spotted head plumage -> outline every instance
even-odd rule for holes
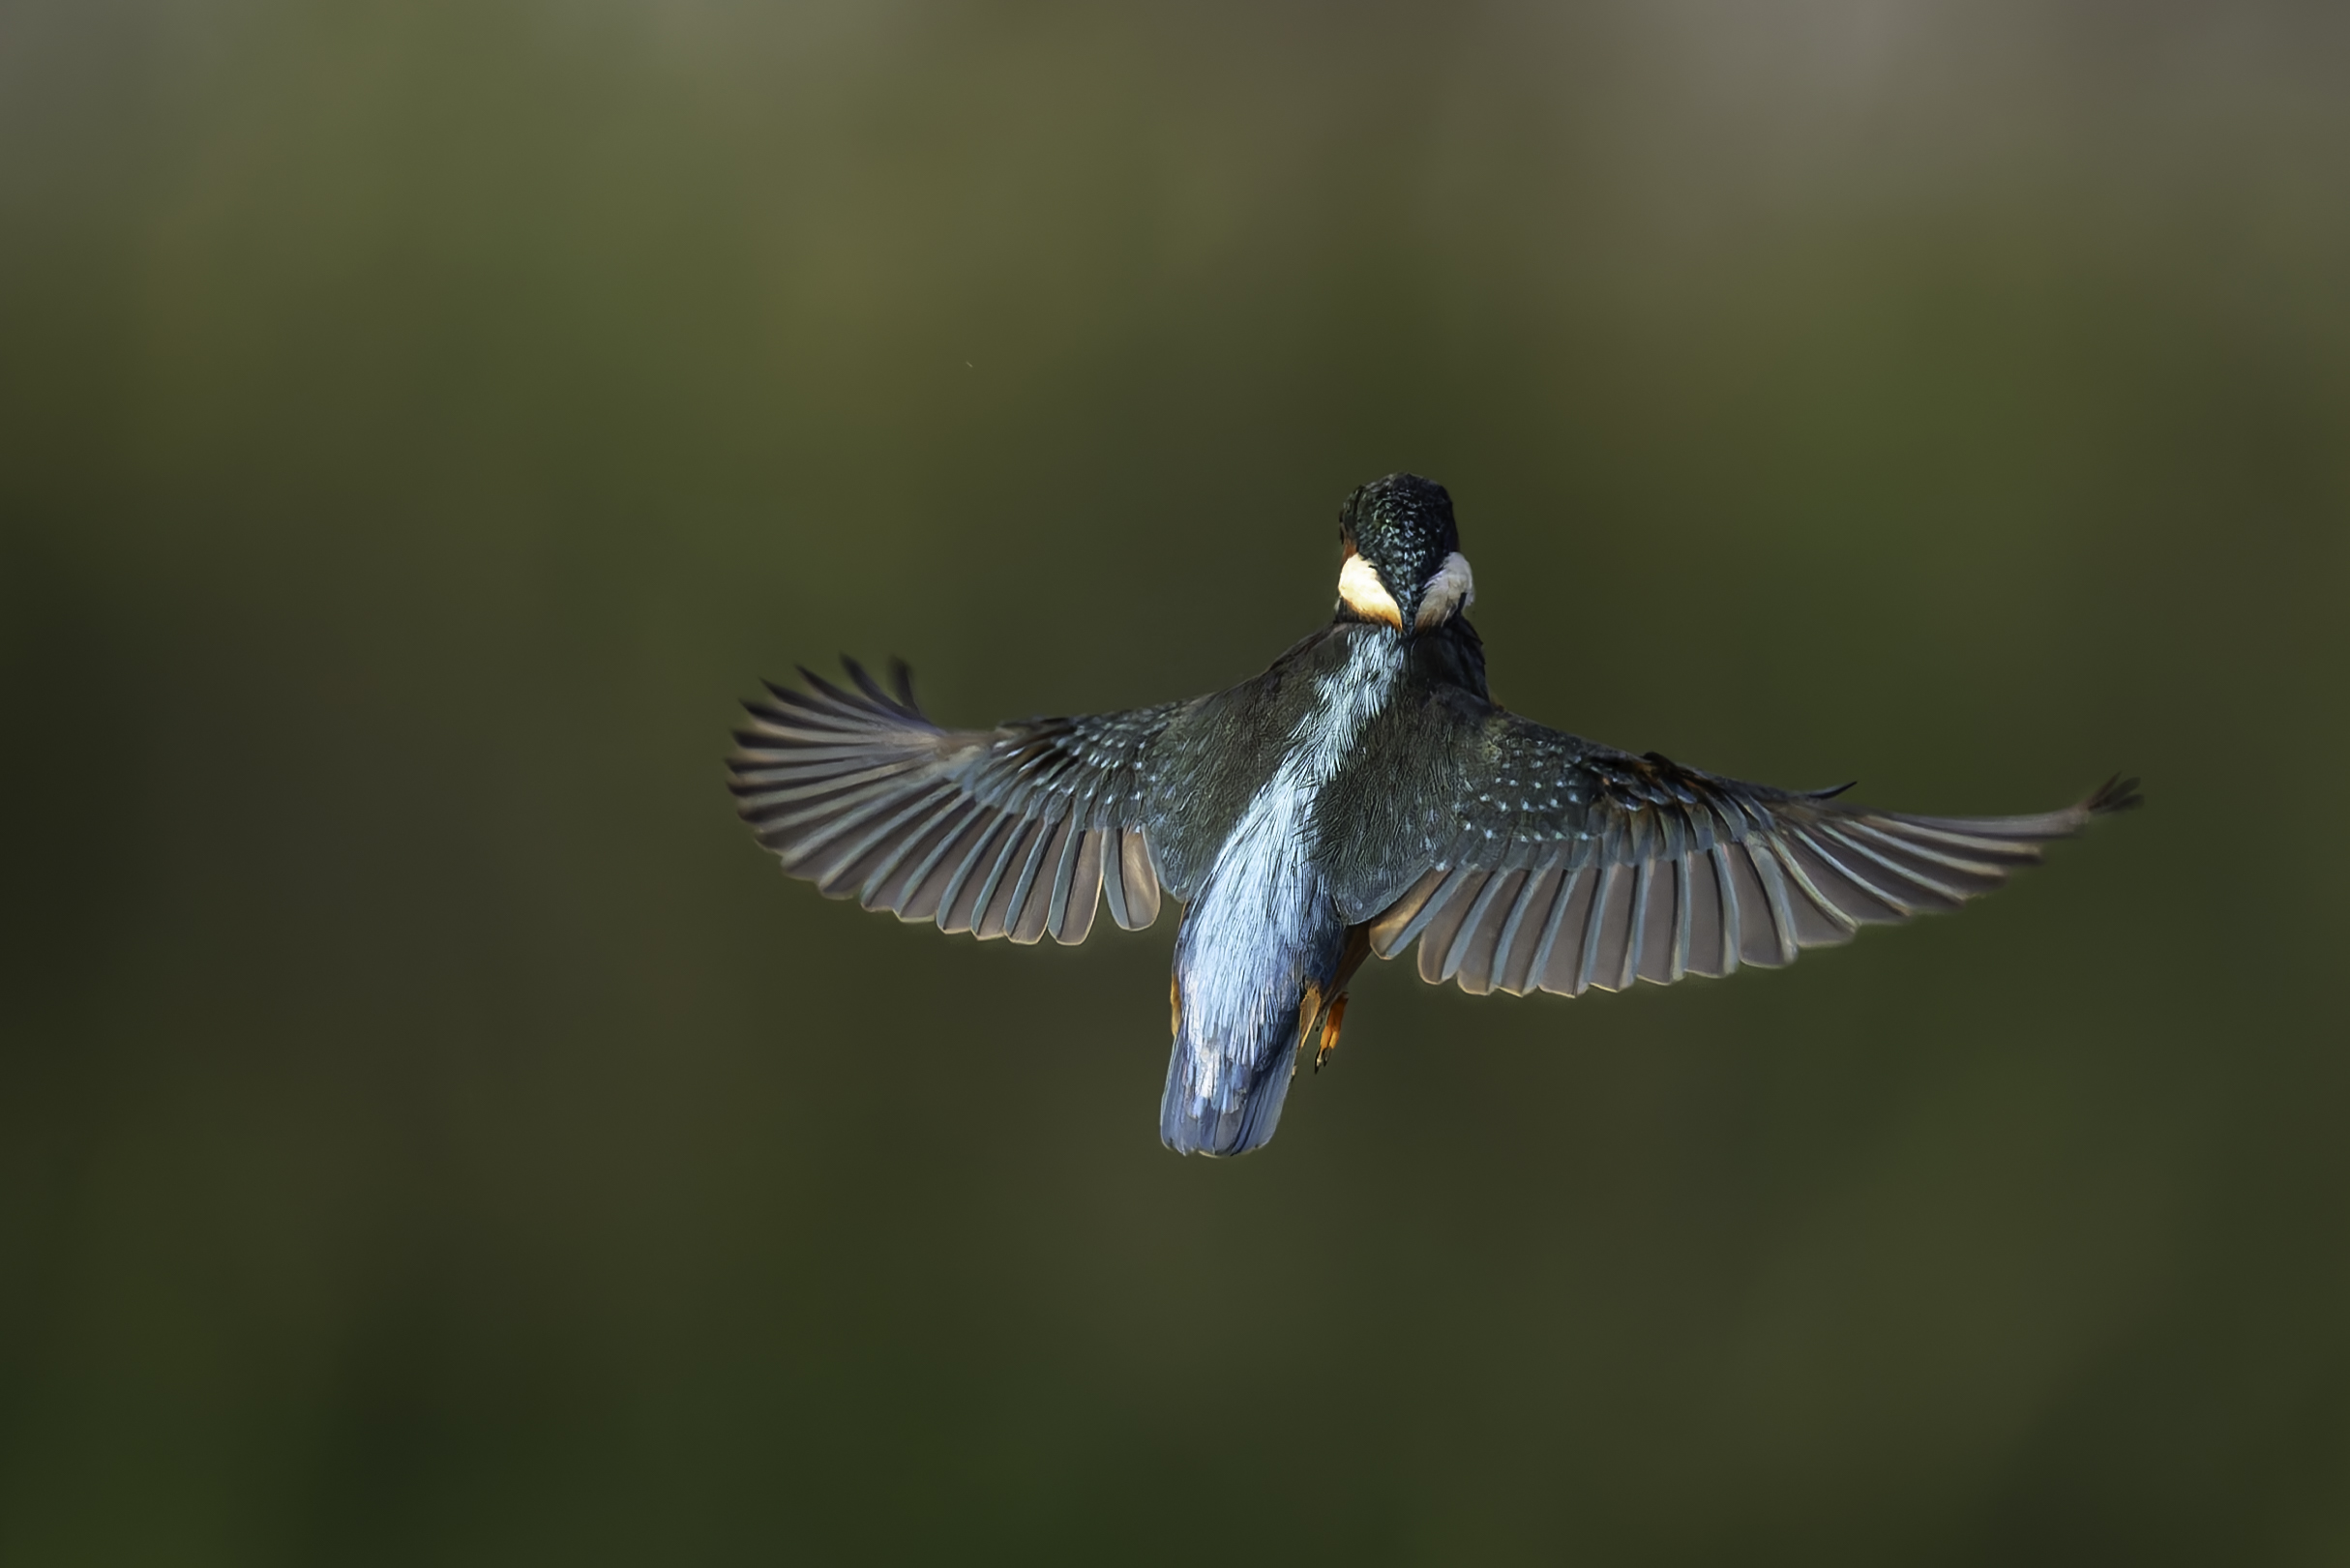
[[[1460,547],[1450,497],[1442,485],[1413,474],[1397,473],[1357,488],[1341,507],[1340,535],[1345,553],[1339,582],[1338,617],[1425,631],[1458,616],[1473,599],[1473,577]]]

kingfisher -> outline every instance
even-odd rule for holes
[[[2041,814],[1949,818],[1867,810],[1833,790],[1785,791],[1608,747],[1529,721],[1490,700],[1482,641],[1467,616],[1475,586],[1443,486],[1401,472],[1355,488],[1339,512],[1341,557],[1333,617],[1253,678],[1209,695],[1109,714],[1015,720],[991,729],[943,729],[923,713],[903,661],[886,685],[849,659],[843,686],[802,669],[804,689],[768,683],[729,761],[738,812],[788,873],[903,920],[1021,944],[1083,942],[1102,906],[1126,931],[1151,927],[1168,897],[1182,904],[1170,987],[1173,1044],[1160,1109],[1161,1140],[1181,1154],[1238,1156],[1272,1139],[1298,1061],[1310,1048],[1318,1070],[1339,1042],[1351,982],[1370,955],[1392,960],[1416,944],[1419,977],[1473,994],[1608,991],[1791,962],[1802,949],[1847,942],[1861,927],[1958,907],[2101,815],[2138,805],[2137,782],[2117,777],[2077,804]]]

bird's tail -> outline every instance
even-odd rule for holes
[[[1339,986],[1347,937],[1334,908],[1318,896],[1269,917],[1260,903],[1254,920],[1229,920],[1212,889],[1187,911],[1184,930],[1178,936],[1172,994],[1174,1043],[1161,1107],[1161,1139],[1176,1152],[1225,1156],[1246,1153],[1269,1141],[1276,1130],[1294,1072],[1302,1030],[1317,1029]]]
[[[1178,1034],[1171,1057],[1161,1109],[1161,1134],[1164,1144],[1179,1153],[1230,1156],[1250,1152],[1270,1140],[1277,1126],[1294,1070],[1294,1025],[1283,1042],[1253,1061],[1226,1060],[1227,1076],[1220,1081],[1203,1085],[1200,1073],[1208,1055]]]

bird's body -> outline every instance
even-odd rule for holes
[[[1334,1045],[1349,980],[1367,953],[1390,958],[1417,939],[1421,976],[1473,992],[1606,990],[1789,962],[1800,947],[1846,940],[1859,925],[1963,902],[2098,814],[2135,803],[2120,784],[2068,810],[2028,817],[1935,819],[1868,812],[1829,798],[1729,781],[1542,727],[1491,704],[1480,640],[1463,614],[1473,591],[1443,488],[1401,474],[1355,491],[1341,517],[1346,554],[1336,618],[1248,682],[1192,701],[1090,718],[1020,721],[992,731],[941,731],[919,713],[903,669],[893,694],[852,665],[856,693],[819,682],[757,705],[733,765],[739,808],[789,871],[839,896],[980,936],[1082,941],[1101,902],[1128,929],[1150,924],[1164,890],[1185,903],[1171,990],[1174,1042],[1161,1111],[1162,1139],[1183,1153],[1240,1154],[1273,1136],[1299,1047]]]
[[[1363,922],[1364,884],[1379,882],[1392,858],[1341,808],[1349,775],[1394,759],[1370,737],[1392,703],[1412,700],[1411,652],[1399,635],[1382,627],[1349,626],[1312,638],[1259,678],[1171,723],[1168,754],[1212,761],[1199,798],[1220,803],[1189,826],[1176,826],[1186,793],[1169,795],[1165,836],[1187,849],[1184,883],[1195,887],[1177,941],[1171,991],[1175,1041],[1162,1105],[1162,1136],[1176,1147],[1215,1151],[1255,1146],[1270,1136],[1286,1092],[1291,1057],[1326,998],[1335,999],[1348,929]],[[1194,769],[1177,768],[1178,791]]]

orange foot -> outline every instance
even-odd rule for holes
[[[1337,1047],[1348,1000],[1347,994],[1341,994],[1330,1005],[1324,1019],[1319,1046],[1315,1060],[1315,1070],[1319,1073],[1324,1063]]]

